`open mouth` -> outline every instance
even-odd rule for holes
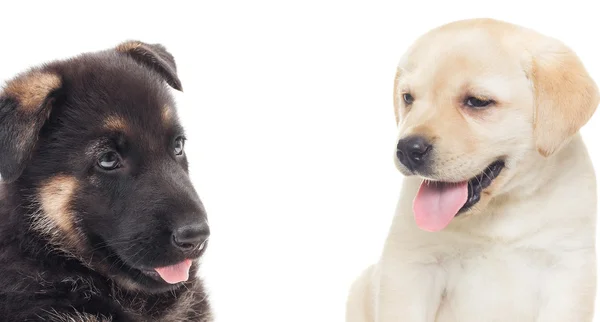
[[[175,284],[187,281],[189,278],[189,272],[193,261],[187,258],[182,261],[175,264],[162,267],[158,267],[153,269],[141,268],[139,269],[143,274],[158,280],[162,280],[169,284]]]
[[[498,177],[505,165],[503,160],[498,160],[489,165],[486,169],[476,176],[467,181],[457,182],[448,182],[424,180],[413,202],[413,207],[416,223],[422,229],[428,231],[439,231],[446,227],[454,217],[466,211],[476,204],[481,198],[481,192],[492,184],[493,180]]]
[[[186,282],[189,278],[190,269],[192,264],[195,259],[200,257],[204,250],[206,242],[200,245],[197,251],[197,255],[192,258],[186,258],[180,262],[169,265],[159,267],[151,268],[136,268],[143,274],[156,280],[163,281],[169,284],[177,284],[182,282]]]
[[[500,173],[504,167],[504,161],[498,160],[490,165],[481,173],[468,181],[468,197],[466,203],[462,206],[457,215],[469,209],[479,201],[481,197],[481,192],[486,188],[490,186],[493,181]]]
[[[176,263],[168,263],[155,267],[147,265],[131,265],[111,247],[104,248],[108,253],[106,257],[112,262],[111,269],[118,268],[119,271],[128,275],[133,279],[145,285],[152,285],[153,288],[163,285],[168,284],[172,285],[187,282],[190,278],[191,269],[193,262],[202,256],[206,249],[207,240],[194,251]]]

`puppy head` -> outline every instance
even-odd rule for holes
[[[65,61],[53,62],[22,74],[8,82],[0,96],[0,172],[7,185],[22,194],[25,202],[33,209],[30,215],[32,229],[46,237],[51,244],[103,272],[129,288],[155,292],[171,289],[195,274],[196,265],[190,266],[203,252],[209,233],[204,209],[188,177],[188,167],[184,149],[185,137],[177,117],[174,101],[165,83],[181,90],[174,59],[162,46],[130,41],[106,51],[85,54]]]
[[[417,222],[423,229],[435,231],[443,229],[457,214],[481,212],[510,180],[518,180],[515,175],[526,161],[550,156],[558,151],[589,119],[597,106],[599,97],[597,87],[575,54],[560,42],[519,26],[489,19],[477,19],[456,22],[434,29],[417,40],[404,56],[399,65],[394,88],[394,105],[399,130],[395,161],[398,169],[405,175],[418,175],[425,179],[415,199],[414,209]]]

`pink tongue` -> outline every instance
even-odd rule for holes
[[[175,284],[181,282],[187,281],[189,277],[189,270],[191,266],[192,262],[190,259],[186,259],[186,260],[174,265],[159,268],[155,268],[155,270],[161,277],[165,281],[170,284]]]
[[[413,209],[416,223],[422,230],[433,232],[442,230],[446,227],[466,202],[468,197],[468,193],[467,182],[455,183],[429,182],[423,181],[417,194],[413,202]]]

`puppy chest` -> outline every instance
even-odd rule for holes
[[[498,251],[491,251],[477,254],[470,254],[461,258],[446,262],[443,268],[447,274],[445,287],[442,294],[437,316],[436,322],[471,322],[494,321],[535,321],[539,310],[544,301],[543,296],[544,285],[547,281],[545,272],[549,269],[546,261],[551,261],[552,256],[533,255],[529,253]]]

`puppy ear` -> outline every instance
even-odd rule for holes
[[[50,115],[54,95],[62,86],[61,78],[56,73],[39,70],[32,70],[14,78],[7,83],[0,95],[0,174],[3,180],[10,182],[15,180],[20,176],[36,145],[40,131]]]
[[[537,149],[541,155],[548,156],[560,149],[591,117],[596,109],[600,98],[596,84],[587,72],[581,61],[573,51],[556,40],[552,39],[535,51],[532,56],[530,77],[534,85],[535,104],[534,133]]]
[[[133,40],[121,43],[116,47],[116,51],[128,55],[140,63],[160,74],[170,86],[179,91],[182,91],[182,86],[177,74],[177,68],[174,58],[166,49],[163,45],[157,44],[148,44],[138,41]]]

